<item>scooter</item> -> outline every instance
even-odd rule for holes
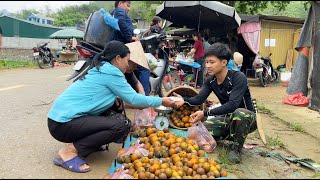
[[[34,61],[37,61],[38,66],[42,69],[49,67],[53,68],[54,66],[54,61],[53,56],[51,52],[50,48],[47,47],[47,46],[49,42],[45,42],[47,43],[43,43],[36,46],[38,47],[33,47],[33,53]]]
[[[167,73],[168,69],[175,70],[174,66],[169,66],[168,54],[164,50],[164,58],[157,58],[158,63],[157,67],[151,71],[151,76],[149,80],[150,84],[150,94],[157,96],[164,97],[164,90],[167,91],[173,88],[177,85],[181,84],[180,77],[172,72]],[[74,82],[78,80],[83,73],[87,72],[87,69],[91,69],[90,65],[95,55],[103,51],[102,49],[82,40],[79,45],[75,46],[80,55],[85,59],[79,60],[73,68],[74,72],[67,80],[68,81],[74,78]],[[149,53],[153,56],[158,53],[157,48],[161,42],[165,37],[158,34],[153,34],[149,36],[140,39],[145,53]],[[164,76],[169,76],[169,81],[170,85],[166,84],[169,82],[164,81]],[[135,34],[139,34],[139,31],[135,30]],[[177,78],[178,83],[174,84],[174,82]]]
[[[259,55],[258,56],[257,60],[253,63],[254,69],[255,67],[256,76],[260,81],[262,86],[265,87],[272,82],[273,82],[277,81],[279,77],[279,73],[273,69],[273,68],[270,57],[272,54],[271,52],[268,57],[263,57]]]
[[[150,53],[152,57],[157,57],[157,59],[158,63],[156,68],[151,71],[151,75],[149,80],[150,84],[150,94],[161,97],[165,96],[165,93],[168,92],[175,87],[181,85],[182,83],[180,77],[176,72],[177,68],[171,65],[169,65],[169,57],[168,53],[163,49],[165,48],[161,48],[161,43],[165,38],[165,36],[160,34],[159,34],[154,33],[150,34],[146,37],[140,36],[139,38],[145,53]],[[138,29],[134,31],[134,34],[140,34],[139,30]],[[162,53],[158,52],[161,51]]]

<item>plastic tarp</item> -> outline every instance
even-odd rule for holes
[[[295,63],[291,77],[288,85],[287,92],[289,95],[294,94],[298,92],[302,92],[310,98],[309,108],[318,111],[320,111],[320,74],[320,1],[313,1],[309,10],[309,13],[307,18],[302,29],[298,42],[295,49],[299,51],[299,54]],[[304,54],[303,51],[305,48],[309,48],[309,54],[307,58]]]
[[[238,34],[242,34],[244,40],[249,48],[253,53],[258,54],[258,53],[260,49],[260,34],[261,26],[259,22],[248,22],[240,25],[237,30]]]

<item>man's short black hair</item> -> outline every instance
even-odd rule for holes
[[[232,57],[232,53],[228,46],[226,44],[220,43],[215,43],[210,46],[209,47],[205,52],[205,57],[210,56],[212,55],[217,57],[218,59],[222,60],[226,59],[225,60],[229,61]]]
[[[125,2],[129,2],[130,4],[130,1],[115,1],[115,8],[117,8],[120,2],[125,3]]]

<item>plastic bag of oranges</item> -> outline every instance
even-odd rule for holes
[[[129,170],[128,169],[124,170],[123,164],[118,172],[113,172],[115,173],[110,174],[110,179],[133,179],[133,177],[128,174]]]
[[[196,142],[200,148],[204,150],[208,153],[214,152],[213,151],[217,145],[216,141],[215,140],[203,124],[202,122],[198,122],[198,123],[189,128],[187,132],[188,132],[188,137]]]
[[[153,122],[157,114],[154,110],[154,109],[150,107],[141,110],[137,110],[135,113],[134,119],[132,127],[133,132],[134,131],[138,129],[149,127],[153,127]]]
[[[130,155],[134,154],[138,155],[139,158],[143,156],[148,156],[149,153],[147,149],[143,148],[144,144],[142,143],[143,144],[138,143],[141,141],[139,140],[137,140],[134,146],[130,146],[129,148],[126,148],[124,153],[120,154],[118,152],[118,157],[126,156],[130,156]]]

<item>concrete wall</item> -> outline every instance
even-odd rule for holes
[[[66,44],[65,41],[66,40],[50,39],[42,39],[30,38],[12,37],[2,37],[2,45],[0,48],[5,49],[9,48],[28,49],[32,49],[32,48],[37,46],[37,44],[44,42],[49,42],[48,47],[53,50],[63,49],[62,48],[62,46]]]

